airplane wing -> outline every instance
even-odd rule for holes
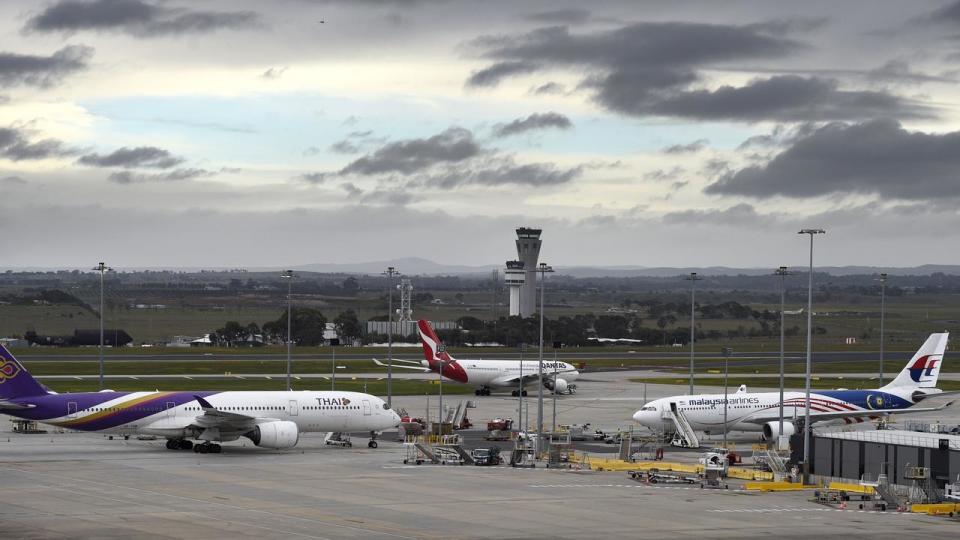
[[[415,370],[426,373],[431,371],[430,369],[420,366],[416,366],[400,364],[393,364],[393,368],[397,368]],[[379,366],[385,367],[389,367],[388,365],[380,361],[375,358],[373,358],[374,363]]]
[[[222,431],[241,431],[253,429],[258,423],[263,421],[263,418],[256,418],[246,415],[220,410],[214,407],[203,398],[199,396],[195,396],[203,411],[203,415],[198,415],[191,424],[199,428],[210,429],[216,428]]]
[[[894,414],[907,414],[925,412],[933,412],[942,410],[952,405],[954,401],[950,401],[939,407],[912,407],[904,409],[875,409],[848,411],[831,411],[823,412],[810,410],[810,415],[811,423],[847,418],[858,418],[888,416]],[[758,424],[764,424],[773,421],[779,420],[779,414],[776,408],[760,411],[740,421],[744,422]]]

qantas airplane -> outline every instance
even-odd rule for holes
[[[948,407],[952,402],[939,407],[915,407],[920,401],[933,396],[955,394],[935,388],[948,340],[948,333],[932,333],[907,365],[892,382],[879,389],[871,390],[854,390],[810,391],[810,424],[830,421],[852,423],[897,413],[903,414],[936,411]],[[797,431],[806,411],[805,392],[785,391],[783,433],[779,431],[779,392],[749,393],[744,385],[727,399],[727,431],[760,431],[765,440],[774,440],[780,435],[790,436]],[[692,429],[708,433],[723,433],[724,394],[701,394],[697,395],[681,395],[657,399],[646,404],[632,416],[634,420],[644,426],[658,430],[669,430],[675,427],[671,412],[680,411]]]
[[[445,378],[461,383],[476,386],[475,394],[479,396],[489,396],[493,388],[511,388],[513,397],[518,396],[522,373],[522,386],[538,382],[537,361],[503,360],[457,360],[450,356],[445,350],[439,338],[427,320],[418,320],[418,329],[424,352],[425,359],[419,363],[411,361],[397,360],[394,367],[425,372],[441,372]],[[575,385],[569,384],[578,378],[579,372],[570,364],[563,362],[543,361],[542,368],[544,376],[542,383],[544,388],[558,394],[575,392]],[[376,365],[387,366],[375,358]],[[522,394],[526,397],[527,391],[523,390]]]
[[[356,392],[273,391],[221,392],[204,391],[190,392],[118,392],[110,391],[57,394],[42,386],[6,348],[0,345],[0,413],[64,428],[128,436],[138,434],[159,436],[167,439],[167,449],[192,450],[199,453],[221,453],[221,447],[218,443],[246,437],[258,447],[282,449],[295,447],[302,432],[371,432],[370,448],[377,448],[376,432],[399,425],[400,417],[378,397]],[[203,442],[194,445],[191,439]]]

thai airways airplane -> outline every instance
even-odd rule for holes
[[[418,329],[424,352],[425,359],[419,363],[410,361],[394,360],[394,367],[425,372],[440,372],[445,378],[461,383],[476,386],[475,395],[490,395],[493,388],[511,388],[513,397],[519,396],[519,388],[539,381],[537,360],[524,361],[516,360],[457,360],[449,355],[429,322],[425,320],[418,320]],[[579,373],[575,367],[565,362],[544,361],[542,367],[544,388],[558,394],[575,392],[575,385],[570,384],[578,378]],[[386,365],[374,358],[375,363],[381,366]],[[523,396],[527,395],[527,390],[522,390]]]
[[[302,432],[371,432],[370,448],[377,448],[376,436],[379,431],[397,426],[401,418],[382,400],[367,394],[352,392],[277,391],[219,392],[118,392],[110,391],[56,394],[41,385],[7,349],[0,344],[0,413],[64,428],[129,436],[139,434],[166,437],[168,450],[193,450],[199,453],[221,453],[221,447],[218,443],[246,437],[259,447],[281,449],[294,447]],[[203,442],[194,445],[191,439]]]
[[[852,423],[897,413],[903,414],[936,411],[948,407],[952,402],[939,407],[915,407],[918,402],[933,396],[955,394],[935,388],[948,340],[948,333],[932,333],[907,365],[892,382],[879,389],[871,390],[852,390],[810,391],[810,424],[830,421]],[[806,411],[805,393],[794,391],[784,392],[783,407],[784,411],[783,434],[779,428],[780,393],[776,392],[749,393],[744,385],[727,399],[727,431],[760,431],[764,439],[772,440],[781,435],[790,436],[800,428]],[[722,433],[724,429],[724,394],[701,394],[697,395],[681,395],[657,399],[646,404],[632,416],[635,421],[649,428],[668,431],[676,426],[674,419],[680,412],[692,429],[709,433]]]

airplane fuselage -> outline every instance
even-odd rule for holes
[[[682,412],[693,429],[706,432],[722,432],[724,424],[724,394],[699,394],[674,396],[651,401],[634,414],[634,420],[642,425],[655,429],[670,429],[675,425],[666,412],[670,411],[672,402]],[[834,390],[830,391],[810,391],[810,411],[818,412],[864,411],[863,417],[846,418],[838,420],[845,423],[862,422],[864,417],[869,418],[869,411],[876,409],[906,409],[915,404],[906,396],[880,390]],[[727,394],[727,431],[761,431],[764,423],[755,419],[759,416],[779,415],[780,392],[744,392]],[[785,421],[803,417],[806,410],[805,393],[797,391],[785,391],[783,395],[783,413]]]
[[[457,359],[445,363],[443,369],[444,377],[462,383],[480,387],[495,388],[515,388],[519,385],[516,381],[508,382],[521,376],[528,377],[538,372],[538,360],[487,360]],[[580,374],[575,367],[562,361],[544,361],[542,365],[542,372],[545,377],[552,377],[556,370],[556,378],[570,382],[575,381]],[[433,371],[437,372],[437,365],[435,362],[431,367]]]
[[[199,395],[220,411],[248,416],[261,421],[279,420],[295,423],[299,432],[362,431],[377,431],[396,426],[400,418],[381,399],[365,394],[350,392],[281,391],[219,392],[204,391],[186,392],[161,392],[100,392],[42,395],[12,401],[31,408],[3,411],[12,416],[70,429],[118,434],[149,434],[169,436],[183,429],[204,413],[195,397]]]

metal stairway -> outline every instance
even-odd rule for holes
[[[676,434],[671,444],[678,446],[693,448],[700,448],[699,439],[683,413],[678,407],[676,402],[671,402],[669,411],[664,410],[663,417],[672,420],[677,429]]]

